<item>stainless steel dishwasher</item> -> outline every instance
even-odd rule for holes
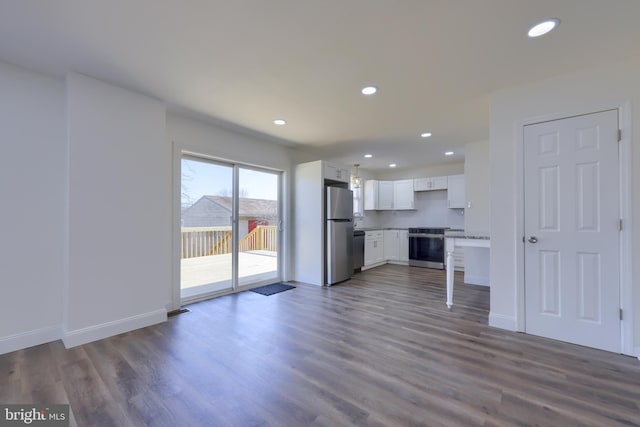
[[[354,272],[360,272],[362,267],[364,264],[364,257],[365,235],[365,231],[361,230],[354,230],[353,254],[354,266]]]

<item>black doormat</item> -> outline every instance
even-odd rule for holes
[[[272,284],[252,289],[250,290],[253,292],[268,296],[288,290],[295,288],[295,286],[288,285],[281,283]]]

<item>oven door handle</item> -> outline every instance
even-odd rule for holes
[[[434,234],[416,233],[409,233],[408,236],[410,238],[426,238],[445,239],[444,235],[440,234]]]

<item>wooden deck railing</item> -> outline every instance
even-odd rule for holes
[[[239,251],[242,252],[255,251],[253,250],[277,251],[277,226],[272,226],[258,225],[257,227],[245,236],[243,238],[239,243]]]
[[[205,256],[226,254],[232,252],[232,229],[229,225],[219,227],[184,227],[181,231],[181,259]],[[239,251],[243,252],[259,250],[272,251],[277,251],[276,243],[277,241],[277,227],[260,225],[253,230],[241,239],[239,243]]]
[[[220,227],[184,227],[181,231],[181,259],[230,253],[232,246],[232,228],[229,226],[222,226]]]

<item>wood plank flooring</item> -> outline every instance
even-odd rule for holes
[[[488,327],[489,288],[464,285],[457,273],[453,310],[445,309],[444,271],[388,265],[357,274],[352,280],[327,289],[299,283],[296,289],[267,297],[250,291],[190,305],[191,311],[171,318],[165,323],[67,350],[58,341],[0,356],[0,403],[71,403],[73,426],[530,426],[640,426],[640,362],[633,358]]]

